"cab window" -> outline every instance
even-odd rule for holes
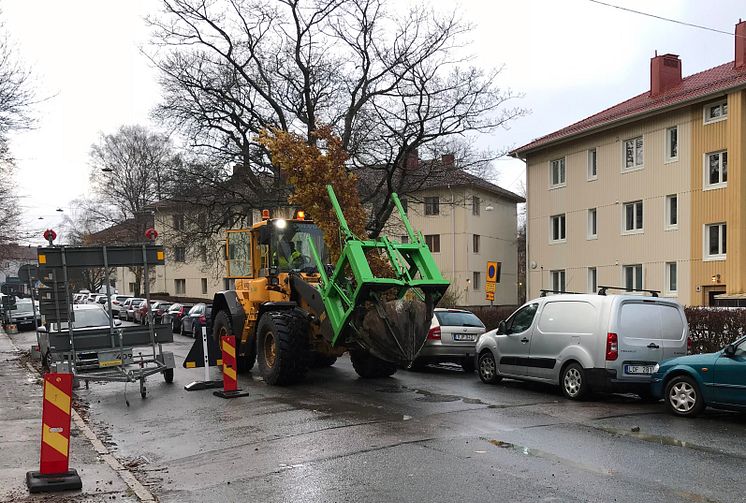
[[[517,311],[507,323],[507,333],[519,333],[528,330],[531,326],[538,308],[538,303],[533,303]]]

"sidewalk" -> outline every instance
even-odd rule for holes
[[[40,376],[27,367],[21,353],[16,348],[0,326],[0,408],[0,502],[101,502],[105,501],[134,502],[138,500],[116,472],[103,461],[86,437],[72,423],[70,450],[70,467],[77,469],[83,483],[83,491],[31,495],[28,491],[25,482],[26,471],[38,470],[41,428],[42,389]]]

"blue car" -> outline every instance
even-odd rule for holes
[[[700,413],[706,406],[725,409],[746,411],[746,336],[717,352],[685,356],[667,360],[656,365],[652,379],[652,394],[658,398],[663,398],[668,409],[675,415],[685,417],[693,417]]]

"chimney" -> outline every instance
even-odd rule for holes
[[[413,149],[408,151],[406,156],[405,167],[408,170],[414,170],[418,169],[419,162],[418,149]]]
[[[734,65],[736,69],[741,69],[746,68],[746,22],[739,19],[739,23],[735,26],[735,60]]]
[[[677,86],[682,80],[682,74],[681,61],[677,55],[671,54],[665,54],[659,57],[656,51],[656,55],[651,60],[651,72],[650,77],[651,81],[650,94],[654,97],[659,95]]]
[[[444,168],[449,169],[454,167],[455,165],[455,155],[451,153],[452,154],[446,154],[442,155],[441,161]]]

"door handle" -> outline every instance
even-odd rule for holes
[[[520,340],[524,344],[529,342],[529,339],[525,337]]]
[[[647,347],[651,349],[659,349],[660,347],[660,346],[654,343],[650,343]]]

